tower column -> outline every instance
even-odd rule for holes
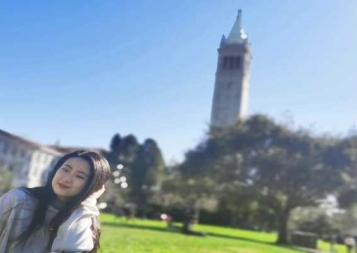
[[[248,37],[244,30],[242,22],[242,11],[239,10],[236,20],[228,37],[226,38],[223,34],[218,52],[218,58],[212,106],[211,115],[211,127],[228,127],[234,125],[238,120],[242,120],[247,116],[249,95],[250,69],[250,63],[252,58],[251,47],[250,43],[248,43]]]

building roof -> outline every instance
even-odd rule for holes
[[[45,145],[29,140],[16,135],[12,134],[1,129],[0,130],[0,135],[2,135],[14,140],[18,141],[22,143],[45,152],[50,153],[57,156],[62,156],[63,154],[63,153],[57,150]]]
[[[108,151],[102,148],[97,148],[79,147],[70,147],[54,145],[52,145],[48,146],[64,154],[70,153],[79,150],[86,150],[93,151],[97,153],[102,154],[102,155],[108,152]]]
[[[221,43],[230,44],[240,44],[248,42],[248,37],[244,30],[243,26],[242,17],[242,10],[238,10],[238,14],[235,22],[227,38],[223,37]]]

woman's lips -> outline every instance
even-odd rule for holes
[[[71,187],[64,185],[60,183],[58,183],[58,186],[62,189],[67,189]]]

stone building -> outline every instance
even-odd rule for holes
[[[109,151],[106,150],[102,148],[92,148],[84,147],[76,146],[78,147],[70,146],[60,146],[59,144],[57,145],[50,145],[49,147],[61,153],[65,154],[73,152],[79,150],[86,150],[95,152],[100,154],[106,157]]]
[[[220,46],[218,49],[218,59],[212,105],[211,116],[211,127],[228,127],[235,124],[238,120],[242,120],[247,116],[249,95],[250,69],[250,65],[252,58],[251,44],[248,41],[248,37],[243,28],[242,19],[242,11],[239,10],[236,20],[228,37],[222,36]]]
[[[64,154],[50,147],[26,139],[12,134],[0,129],[0,168],[10,171],[13,178],[11,184],[12,188],[21,186],[32,187],[43,185],[47,177],[48,173],[59,157],[60,157]]]

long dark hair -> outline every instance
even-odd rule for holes
[[[21,236],[17,239],[24,245],[31,235],[44,225],[46,213],[47,209],[51,202],[55,200],[56,196],[52,187],[52,181],[59,168],[70,158],[80,158],[88,162],[90,166],[90,175],[82,191],[77,195],[69,199],[58,212],[49,223],[50,232],[50,239],[47,245],[47,249],[50,250],[57,233],[59,227],[63,222],[67,220],[72,213],[80,204],[83,201],[91,194],[99,190],[110,177],[110,167],[108,161],[101,155],[95,152],[82,150],[79,150],[68,154],[59,159],[49,174],[46,185],[42,187],[28,188],[23,188],[25,191],[38,200],[30,224]],[[94,248],[90,252],[96,253],[99,247],[100,229],[99,217],[95,217],[92,228],[94,244]]]

